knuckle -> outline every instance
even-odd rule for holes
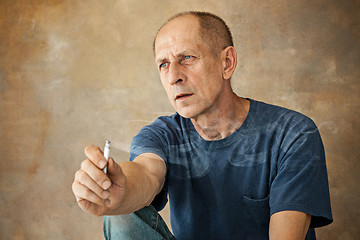
[[[90,207],[89,203],[84,199],[80,199],[82,200],[78,200],[77,202],[81,209],[85,211],[88,211]]]
[[[88,165],[88,159],[87,159],[81,162],[81,169],[86,169],[86,168]]]
[[[93,145],[87,145],[84,150],[85,154],[87,154],[89,152]]]
[[[82,171],[77,171],[76,176],[76,180],[80,182],[82,184],[84,182],[85,178],[85,173]]]
[[[92,195],[91,189],[90,191],[87,187],[84,191],[83,195],[84,197],[84,199],[89,199],[93,196]]]
[[[97,175],[95,175],[93,180],[95,181],[97,185],[102,186],[102,184],[105,180],[101,177]]]
[[[85,147],[85,151],[84,149],[86,155],[90,154],[94,151],[98,150],[98,147],[95,145],[89,145]]]
[[[81,170],[79,170],[75,172],[75,180],[78,180],[81,173]]]
[[[72,184],[72,190],[75,196],[76,196],[76,184],[75,180]]]
[[[78,182],[74,181],[72,185],[72,189],[73,193],[77,200],[80,199],[82,194],[81,187],[80,187]]]

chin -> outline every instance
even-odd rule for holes
[[[185,114],[184,114],[181,112],[177,111],[178,114],[184,118],[190,118],[193,116]]]
[[[184,108],[182,109],[176,109],[177,113],[184,118],[193,118],[197,116],[198,114],[199,116],[199,112],[193,109]]]

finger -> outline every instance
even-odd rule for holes
[[[112,184],[110,188],[109,187],[109,192],[111,193],[109,197],[105,203],[108,208],[110,209],[114,209],[121,204],[122,201],[125,195],[126,183],[126,177],[123,172],[121,166],[114,161],[111,157],[109,157],[108,168],[108,175],[112,182]]]
[[[85,200],[92,203],[95,203],[96,205],[105,206],[105,200],[101,198],[96,194],[90,190],[90,189],[76,181],[74,181],[72,187],[74,193],[76,197],[78,203],[82,201],[83,200]]]
[[[109,157],[108,164],[108,176],[111,180],[111,181],[117,185],[122,188],[125,188],[126,181],[126,177],[123,172],[121,166],[114,161],[111,157]]]
[[[103,153],[99,147],[94,145],[90,145],[85,148],[85,154],[91,162],[92,161],[98,168],[103,169],[107,164],[107,162],[105,158],[104,157]]]
[[[105,190],[109,188],[111,186],[111,182],[108,176],[100,169],[95,166],[94,163],[87,159],[88,160],[84,160],[81,164],[81,170],[82,170],[99,186],[103,189]]]
[[[93,203],[83,199],[83,200],[78,201],[78,204],[81,209],[86,212],[88,212],[97,216],[101,216],[105,214],[108,210],[108,208],[103,206],[97,205]]]
[[[107,199],[109,196],[109,192],[104,190],[103,188],[102,188],[92,179],[90,177],[87,173],[80,169],[80,170],[76,172],[75,176],[75,180],[89,189],[103,199]]]

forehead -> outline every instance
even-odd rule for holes
[[[156,38],[155,43],[155,54],[156,58],[161,58],[164,54],[181,52],[188,51],[192,51],[201,50],[205,44],[202,40],[200,34],[200,26],[198,18],[194,16],[189,15],[187,16],[182,16],[171,21],[164,26],[159,32]]]

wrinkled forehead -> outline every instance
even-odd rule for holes
[[[200,57],[208,54],[208,49],[204,43],[200,40],[195,38],[196,39],[183,35],[179,35],[181,36],[175,37],[167,36],[159,39],[158,43],[157,43],[155,51],[155,61],[158,63],[165,61],[168,61],[185,57],[186,56],[193,56]]]
[[[192,41],[196,45],[201,41],[200,32],[200,28],[199,19],[195,16],[189,15],[185,15],[187,16],[182,16],[172,20],[163,26],[159,31],[155,39],[154,44],[154,51],[156,56],[159,49],[168,46],[168,47],[184,43],[185,42],[191,43]]]

